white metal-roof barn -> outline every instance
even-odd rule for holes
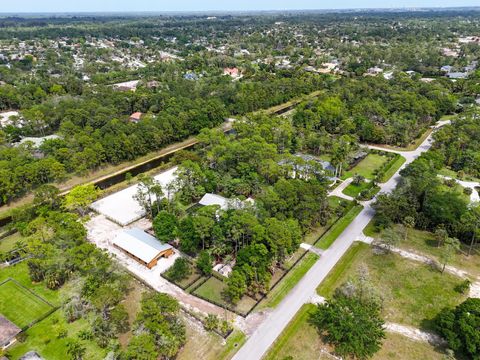
[[[114,246],[150,269],[155,266],[161,257],[170,257],[174,252],[172,245],[162,243],[151,235],[138,228],[131,228],[119,232],[112,242]]]

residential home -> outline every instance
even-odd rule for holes
[[[129,121],[133,123],[138,123],[141,119],[144,114],[141,112],[136,112],[132,114],[131,114],[129,118]]]
[[[197,81],[199,79],[198,75],[193,72],[189,72],[183,75],[184,79],[191,81]]]
[[[449,79],[464,79],[468,77],[468,73],[466,72],[451,72],[446,75]]]
[[[234,67],[232,68],[224,68],[223,73],[223,75],[227,75],[232,77],[233,78],[238,78],[240,76],[240,72],[238,68]]]
[[[450,72],[453,70],[453,67],[449,65],[445,65],[443,66],[439,69],[443,72],[449,73]]]
[[[140,82],[140,80],[133,80],[131,81],[123,82],[115,84],[113,86],[114,89],[120,91],[136,91],[137,87]]]
[[[375,76],[381,74],[383,71],[383,69],[376,66],[375,67],[369,68],[366,75]]]

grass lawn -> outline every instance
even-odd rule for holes
[[[218,304],[221,304],[226,307],[231,308],[233,307],[225,301],[222,296],[222,291],[226,288],[227,284],[214,277],[210,277],[206,282],[193,292],[194,295],[198,295],[204,298],[212,301]],[[246,313],[255,305],[256,301],[252,298],[248,296],[244,296],[239,302],[233,309],[237,311],[242,313]]]
[[[67,330],[67,337],[75,337],[81,330],[91,330],[89,319],[83,318],[72,323],[67,323],[61,310],[58,310],[45,319],[33,326],[24,333],[27,335],[25,342],[16,344],[8,350],[9,359],[14,360],[18,359],[27,352],[35,350],[46,360],[65,359],[67,339],[57,337],[58,333],[63,329]],[[16,265],[1,269],[0,274],[0,282],[11,277],[55,306],[59,306],[72,296],[73,290],[81,284],[74,279],[70,281],[58,290],[51,290],[45,287],[43,283],[32,283],[28,275],[28,268],[25,261]],[[100,360],[106,356],[106,351],[100,348],[92,341],[81,341],[87,349],[84,359]]]
[[[59,306],[70,297],[72,287],[75,286],[75,282],[71,281],[58,290],[51,290],[45,287],[44,283],[34,283],[29,279],[27,263],[25,261],[18,264],[1,269],[0,274],[0,283],[8,278],[12,278],[20,283],[27,288],[31,290],[55,306]]]
[[[23,238],[20,234],[20,233],[17,232],[13,234],[8,236],[3,239],[0,240],[0,253],[5,252],[12,251],[10,250],[14,249],[17,242],[21,242]]]
[[[268,294],[267,296],[258,307],[260,309],[268,307],[272,308],[277,306],[283,299],[295,286],[306,273],[315,263],[318,259],[317,255],[312,253],[308,253]]]
[[[398,170],[405,162],[406,160],[403,156],[399,155],[397,155],[394,160],[388,168],[386,169],[385,174],[381,180],[381,182],[387,182]]]
[[[332,226],[328,232],[324,234],[320,240],[314,245],[321,249],[327,249],[335,240],[345,229],[355,218],[362,210],[364,208],[360,205],[357,205],[352,208],[340,219]]]
[[[346,171],[342,177],[342,179],[346,179],[355,175],[356,174],[360,175],[368,179],[374,179],[375,175],[374,176],[374,171],[380,168],[388,159],[386,156],[371,153],[369,154],[355,166],[355,167],[348,171]]]
[[[281,360],[288,356],[296,360],[304,360],[317,359],[322,360],[333,359],[324,352],[333,350],[322,341],[316,330],[308,321],[309,315],[316,307],[311,304],[307,304],[302,307],[267,353],[263,360]],[[444,355],[429,344],[410,340],[404,336],[391,333],[388,333],[379,352],[373,356],[372,360],[399,359],[397,360],[411,359],[434,360],[444,359]]]
[[[332,295],[334,289],[356,275],[361,267],[367,269],[372,285],[377,288],[383,299],[384,307],[383,315],[386,321],[394,322],[428,329],[432,327],[430,321],[442,308],[456,306],[466,298],[453,290],[463,280],[447,273],[442,274],[430,266],[405,259],[395,254],[375,254],[372,248],[365,244],[355,244],[344,256],[324,282],[317,289],[320,295],[328,297]]]
[[[71,323],[67,323],[61,310],[57,310],[56,312],[26,331],[26,340],[22,343],[17,343],[7,352],[9,359],[14,360],[18,359],[29,351],[35,351],[46,360],[66,359],[67,349],[67,344],[69,339],[77,339],[79,332],[91,329],[89,319],[83,318]],[[87,350],[83,358],[91,360],[99,360],[104,359],[108,351],[97,346],[95,342],[91,341],[81,341]],[[64,330],[67,330],[67,336],[59,338],[59,334]]]
[[[40,298],[39,298],[26,289],[11,280],[8,280],[0,285],[0,313],[20,328],[27,326],[44,315],[53,308]]]
[[[347,186],[343,191],[343,194],[350,196],[354,198],[358,196],[362,191],[367,189],[370,187],[370,183],[364,181],[361,184],[357,185],[352,183]]]

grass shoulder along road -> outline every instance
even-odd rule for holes
[[[265,299],[259,305],[258,309],[263,309],[268,307],[272,308],[277,306],[283,299],[295,286],[300,280],[308,271],[315,263],[319,258],[316,254],[312,253],[307,253],[302,260],[291,269],[287,275],[270,291]]]
[[[388,181],[400,168],[406,161],[406,159],[402,156],[397,154],[395,157],[388,166],[381,180],[382,184]]]
[[[359,205],[355,205],[326,232],[315,244],[315,247],[319,248],[324,250],[328,248],[345,229],[356,217],[362,210],[363,206]]]

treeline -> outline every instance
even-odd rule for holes
[[[45,135],[56,132],[61,138],[45,141],[40,148],[40,154],[29,146],[9,147],[0,145],[1,178],[0,183],[0,203],[5,203],[44,183],[61,181],[71,173],[84,174],[106,164],[115,164],[136,158],[197,133],[202,129],[218,126],[231,113],[240,114],[277,104],[304,93],[308,93],[321,86],[322,77],[299,73],[292,77],[272,78],[268,81],[252,80],[245,83],[233,83],[222,79],[193,82],[179,77],[162,85],[162,89],[150,89],[144,86],[133,92],[117,92],[104,85],[84,90],[81,96],[58,96],[21,111],[25,121],[23,128],[8,126],[0,132],[4,141],[14,141],[25,135]],[[138,124],[129,123],[126,118],[136,110],[146,114]],[[41,94],[39,100],[48,96],[43,87],[34,87],[36,93]],[[30,96],[26,93],[20,96]],[[51,85],[47,82],[44,87]]]
[[[460,178],[466,175],[480,178],[480,123],[476,114],[472,115],[467,114],[463,117],[453,122],[451,126],[444,127],[434,134],[435,139],[434,148],[443,154],[444,158],[444,165],[457,172]]]
[[[354,80],[348,79],[342,79],[334,83],[328,93],[316,100],[303,103],[298,109],[293,118],[294,124],[299,128],[304,129],[307,137],[311,132],[317,132],[323,129],[330,133],[356,135],[360,141],[405,146],[417,137],[444,114],[452,113],[455,109],[456,103],[455,97],[449,94],[449,90],[439,84],[427,84],[400,75],[389,81],[381,77],[367,77]]]

